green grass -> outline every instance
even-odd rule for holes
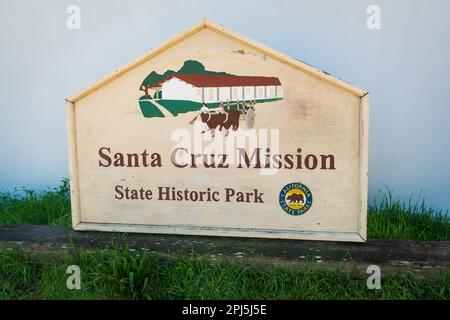
[[[413,201],[412,199],[406,202],[400,200],[394,197],[392,191],[388,189],[383,193],[381,201],[375,203],[369,207],[368,216],[368,239],[405,239],[423,241],[450,241],[450,220],[447,212],[442,211],[437,211],[427,205],[422,197],[419,196],[417,200]]]
[[[429,282],[406,273],[393,277],[388,277],[382,280],[382,288],[378,290],[368,290],[366,286],[366,274],[348,273],[339,270],[319,272],[306,268],[301,270],[288,267],[273,267],[269,270],[260,266],[227,262],[213,263],[201,257],[180,257],[162,260],[146,252],[132,252],[127,249],[118,248],[93,253],[84,251],[56,260],[38,260],[31,258],[19,250],[7,251],[0,249],[0,299],[450,299],[450,272],[442,273],[437,281]],[[78,265],[81,270],[81,290],[68,290],[66,286],[67,275],[66,268],[70,265]]]
[[[69,192],[69,184],[67,179],[63,179],[59,187],[38,192],[33,190],[26,189],[0,193],[0,226],[6,224],[34,224],[55,225],[70,226],[71,222],[71,216]]]
[[[161,99],[157,101],[157,102],[168,110],[173,116],[177,116],[179,114],[185,113],[187,112],[200,110],[202,106],[202,103],[192,101],[182,100],[167,100]],[[220,104],[213,105],[211,104],[207,106],[210,108],[215,108]]]
[[[157,99],[156,102],[165,108],[174,116],[176,116],[183,113],[200,110],[203,105],[202,103],[193,101],[185,100],[177,100]],[[158,117],[164,117],[160,110],[150,101],[146,100],[150,97],[145,96],[140,98],[139,102],[141,110],[145,118]],[[256,103],[272,102],[275,101],[282,100],[282,98],[269,98],[263,99],[256,100]],[[215,102],[213,103],[206,103],[208,108],[213,109],[219,107],[221,103],[219,102]],[[231,106],[229,110],[236,110],[237,106]],[[236,103],[236,101],[230,101],[230,103]],[[253,102],[249,100],[245,102]]]
[[[410,200],[406,202],[394,197],[391,190],[387,189],[382,195],[381,200],[369,206],[368,219],[368,239],[404,239],[424,241],[450,241],[450,219],[446,212],[434,210],[427,205],[421,196],[415,201]],[[68,182],[65,178],[59,187],[38,192],[31,190],[26,190],[0,193],[0,226],[4,224],[41,224],[71,226],[69,190]]]
[[[430,282],[408,273],[382,280],[382,290],[371,291],[366,288],[366,274],[346,273],[339,271],[318,272],[308,269],[302,270],[285,267],[274,267],[269,270],[262,266],[239,264],[225,261],[213,263],[204,257],[179,257],[161,261],[151,254],[123,249],[101,250],[94,253],[83,250],[57,259],[37,259],[17,249],[10,251],[0,248],[0,299],[218,299],[450,299],[450,271],[442,274],[438,280]],[[370,206],[368,216],[368,239],[405,239],[429,241],[433,240],[450,241],[449,218],[445,212],[432,210],[423,200],[403,202],[393,196],[388,189],[381,199]],[[0,193],[0,225],[25,223],[70,226],[70,206],[68,182],[65,178],[59,187],[38,192],[27,190]],[[70,291],[66,287],[66,267],[74,264],[80,266],[82,271],[82,289]]]
[[[139,103],[142,114],[147,118],[156,117],[164,117],[164,115],[154,104],[149,101],[141,100],[139,100]]]

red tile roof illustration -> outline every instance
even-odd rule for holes
[[[159,87],[165,82],[175,77],[185,82],[197,87],[230,87],[253,86],[277,86],[282,85],[278,78],[274,77],[254,76],[246,76],[224,75],[209,75],[187,74],[175,74],[168,77],[159,81],[159,82],[153,84],[152,87]]]

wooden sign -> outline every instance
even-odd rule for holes
[[[67,100],[68,116],[72,212],[74,229],[109,231],[329,240],[366,241],[368,130],[368,93],[323,72],[226,29],[210,21],[205,20]]]

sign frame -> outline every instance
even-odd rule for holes
[[[227,29],[211,21],[205,19],[163,44],[158,46],[134,61],[66,100],[67,118],[70,184],[72,216],[72,226],[75,231],[97,231],[143,233],[174,234],[213,236],[225,236],[263,238],[277,238],[290,239],[365,242],[367,238],[367,211],[368,189],[368,141],[369,119],[369,95],[367,91],[363,90],[299,61]],[[352,94],[360,99],[359,120],[359,173],[358,230],[354,232],[337,232],[327,231],[315,232],[292,230],[237,228],[202,227],[186,226],[125,224],[105,223],[94,223],[83,221],[80,209],[80,201],[77,150],[76,119],[75,115],[77,102],[135,68],[201,30],[205,28],[210,29],[236,41],[244,43],[249,46],[288,65],[328,83],[332,84]]]

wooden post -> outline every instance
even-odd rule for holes
[[[369,120],[369,93],[360,98],[360,117],[359,121],[360,137],[359,154],[360,152],[359,193],[359,201],[358,228],[360,237],[365,241],[367,238],[367,218],[368,196],[368,146],[369,142],[368,138]]]
[[[66,101],[67,119],[68,141],[69,165],[69,176],[71,200],[72,222],[72,227],[74,228],[81,223],[81,219],[80,211],[79,188],[78,169],[77,152],[76,127],[75,104],[67,100]]]

